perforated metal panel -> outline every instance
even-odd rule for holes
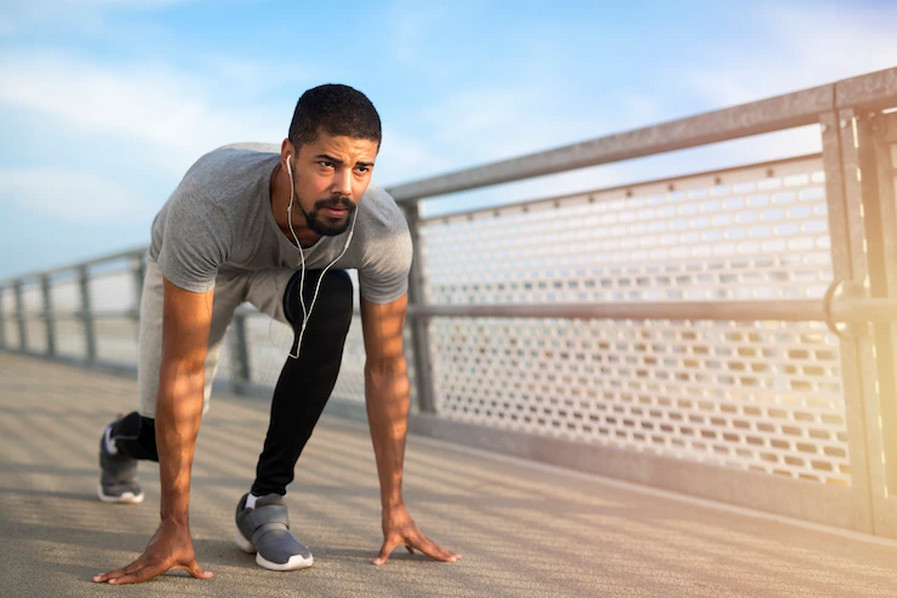
[[[293,330],[287,325],[274,321],[262,314],[257,314],[247,319],[247,332],[252,382],[260,385],[274,387],[294,339]],[[364,380],[363,369],[365,358],[360,317],[354,316],[351,324],[344,351],[341,369],[333,395],[360,400],[364,400]],[[225,343],[220,361],[218,377],[224,380],[230,376],[230,347]]]
[[[894,185],[893,186],[894,189],[897,189],[897,144],[891,146],[891,163],[895,173],[893,181]]]
[[[593,193],[426,221],[422,229],[429,303],[444,304],[524,302],[774,298],[820,297],[831,277],[824,182],[820,161],[814,159],[711,176],[673,180],[636,187]]]
[[[273,321],[266,316],[256,313],[247,320],[247,330],[252,383],[273,387],[276,383],[285,359],[293,341],[293,331],[289,326]],[[332,395],[361,402],[365,399],[364,384],[364,366],[366,358],[364,350],[361,319],[357,314],[353,319],[346,341],[339,376]],[[227,379],[231,374],[231,361],[230,348],[226,342],[223,348],[217,375],[219,379]],[[410,355],[411,349],[410,331],[406,326],[404,343],[409,371],[409,377],[412,381],[411,392],[412,401],[415,397],[413,360]]]
[[[557,320],[435,318],[430,324],[437,408],[443,417],[512,429],[829,483],[850,484],[838,342],[821,324],[765,322]],[[772,165],[673,180],[429,220],[422,225],[427,301],[434,304],[520,303],[820,298],[832,277],[822,161],[810,158]]]

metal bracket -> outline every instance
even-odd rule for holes
[[[828,287],[823,298],[823,305],[824,319],[827,329],[842,340],[854,339],[865,335],[868,331],[868,325],[864,323],[843,323],[839,326],[833,317],[832,310],[832,304],[836,297],[841,298],[863,298],[867,296],[865,285],[857,281],[835,280]]]

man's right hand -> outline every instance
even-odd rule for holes
[[[92,577],[94,582],[114,584],[127,584],[144,582],[173,569],[185,569],[195,578],[206,579],[213,577],[213,573],[202,569],[196,561],[192,539],[187,525],[175,523],[164,519],[149,542],[143,554],[127,566]]]

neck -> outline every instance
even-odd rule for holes
[[[278,163],[272,172],[269,187],[271,208],[275,221],[287,239],[294,244],[293,231],[303,248],[312,246],[320,239],[320,235],[309,229],[306,224],[304,215],[298,201],[294,201],[291,212],[293,232],[290,231],[290,223],[287,211],[290,202],[292,191],[288,174]]]

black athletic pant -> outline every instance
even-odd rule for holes
[[[274,391],[268,429],[263,450],[259,458],[252,493],[258,496],[272,493],[285,494],[287,485],[293,480],[295,465],[316,424],[333,389],[339,372],[345,340],[352,319],[353,297],[351,280],[343,270],[331,270],[325,275],[304,333],[297,358],[287,357]],[[155,438],[154,420],[133,412],[113,424],[111,436],[122,453],[137,459],[158,460]],[[298,299],[301,273],[296,272],[287,284],[283,297],[285,315],[296,333],[291,353],[295,354],[303,317],[302,307]],[[317,270],[308,270],[303,290],[306,308],[310,307],[321,272]]]

